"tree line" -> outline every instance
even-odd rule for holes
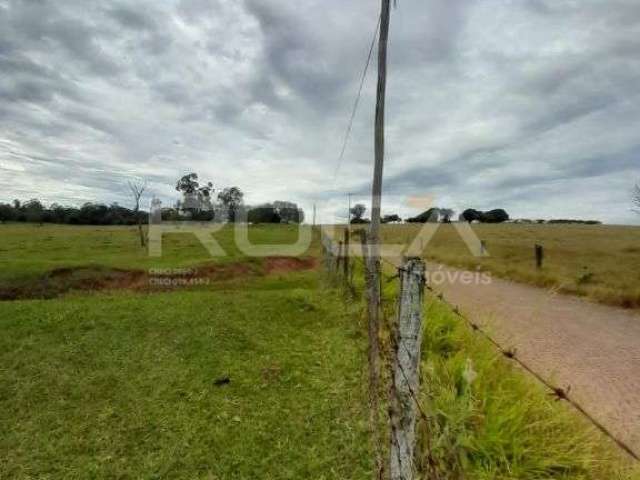
[[[148,223],[148,213],[141,210],[136,211],[113,203],[109,205],[88,202],[79,207],[65,206],[55,203],[47,207],[38,199],[32,199],[23,203],[19,200],[15,200],[11,203],[0,203],[0,222],[54,223],[76,225],[135,225],[139,222]]]
[[[18,200],[8,203],[0,203],[0,223],[13,222],[19,222],[43,224],[47,223],[77,225],[124,225],[128,226],[149,224],[149,213],[141,209],[130,209],[115,203],[109,205],[98,203],[87,202],[80,207],[66,206],[54,203],[47,207],[39,199],[32,199],[25,202]],[[280,201],[270,202],[253,207],[242,205],[234,208],[230,216],[223,220],[232,222],[242,220],[251,223],[301,223],[305,220],[304,213],[294,202]],[[187,220],[208,221],[214,221],[215,210],[205,211],[199,211],[193,214],[176,207],[162,209],[162,219],[166,221],[183,221]]]
[[[509,215],[505,210],[499,209],[483,212],[472,209],[466,209],[459,217],[459,221],[489,223],[501,223],[509,220]],[[455,215],[455,211],[449,208],[432,207],[416,216],[403,220],[408,223],[450,223]],[[362,204],[356,204],[350,211],[351,216],[350,221],[352,224],[369,223],[369,219],[363,218],[367,208]],[[399,215],[395,214],[384,215],[381,219],[381,223],[398,223],[403,221]]]
[[[221,189],[215,197],[212,182],[199,183],[197,173],[189,173],[178,180],[174,188],[182,197],[170,208],[161,208],[159,213],[163,221],[183,221],[187,220],[228,222],[245,221],[252,223],[303,223],[305,214],[296,203],[287,201],[276,201],[251,207],[244,204],[244,194],[239,187],[234,186]],[[76,225],[136,225],[140,228],[141,242],[144,246],[144,236],[140,227],[149,222],[149,213],[141,208],[147,184],[139,182],[128,182],[128,188],[135,208],[130,209],[115,203],[108,205],[101,203],[87,202],[80,207],[66,206],[54,203],[47,207],[39,199],[33,199],[23,202],[16,200],[10,203],[0,203],[0,222],[54,223]],[[155,198],[151,203],[151,212],[153,215],[155,205],[162,205]]]

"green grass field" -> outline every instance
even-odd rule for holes
[[[209,284],[165,291],[71,291],[49,300],[31,299],[0,301],[0,478],[22,479],[151,478],[174,479],[369,479],[372,466],[366,398],[366,331],[360,297],[350,300],[327,284],[318,270],[266,272],[259,261],[234,252],[229,258],[211,259],[190,236],[175,236],[159,263],[140,248],[132,228],[1,226],[2,281],[38,279],[54,269],[92,265],[102,268],[140,269],[217,262],[249,265],[230,277],[212,278]],[[429,300],[424,349],[422,401],[431,421],[420,426],[419,464],[425,462],[427,443],[443,479],[637,479],[610,443],[465,329],[443,304]],[[252,234],[257,242],[292,242],[296,232],[284,226],[254,228]],[[385,285],[389,318],[393,314],[394,282]],[[230,230],[217,233],[232,251]],[[231,383],[219,387],[215,381],[228,376]],[[478,377],[468,382],[469,367]]]
[[[163,237],[162,256],[157,258],[150,257],[146,248],[140,247],[137,229],[132,227],[107,226],[103,227],[85,226],[17,224],[0,225],[0,263],[3,267],[0,271],[0,282],[34,278],[57,268],[96,265],[109,268],[132,269],[143,269],[169,267],[186,267],[209,262],[228,262],[246,257],[236,246],[233,228],[224,228],[215,234],[215,239],[225,252],[225,256],[212,258],[194,235],[171,233]],[[295,242],[298,234],[296,227],[283,226],[276,230],[263,226],[252,226],[249,231],[249,239],[257,244],[285,244]]]
[[[505,224],[501,225],[475,224],[471,226],[478,238],[485,241],[489,256],[480,258],[473,256],[452,225],[440,225],[434,236],[424,249],[425,258],[454,266],[472,269],[479,267],[501,277],[544,287],[554,287],[565,293],[581,295],[602,303],[630,308],[640,308],[640,227],[624,226],[544,225]],[[388,225],[383,228],[383,241],[391,243],[409,243],[416,235],[421,226],[414,225]],[[538,271],[535,266],[534,247],[536,243],[543,245],[545,252],[543,268]]]
[[[188,291],[139,295],[127,293],[86,295],[54,300],[4,302],[1,306],[0,361],[0,478],[58,478],[62,479],[111,478],[243,478],[368,478],[369,462],[361,362],[364,344],[356,333],[353,315],[336,299],[328,301],[316,287],[316,274],[300,274],[284,278],[270,278],[238,286],[226,286],[217,291]],[[230,384],[216,387],[215,380],[228,376]]]

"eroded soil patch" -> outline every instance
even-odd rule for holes
[[[189,268],[174,268],[143,270],[130,270],[88,266],[56,269],[38,278],[20,281],[10,284],[0,285],[0,301],[27,299],[48,299],[55,298],[72,291],[130,290],[139,291],[152,291],[191,287],[216,282],[230,281],[240,278],[252,278],[274,273],[292,272],[313,269],[316,265],[316,259],[308,257],[268,257],[259,262],[238,262],[223,264],[212,264]]]
[[[287,272],[309,270],[315,268],[316,264],[316,259],[312,257],[269,257],[265,259],[264,266],[266,273]]]

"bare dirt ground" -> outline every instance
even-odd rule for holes
[[[479,324],[485,325],[491,333],[504,347],[517,349],[517,355],[538,373],[559,387],[571,386],[570,395],[619,438],[631,446],[636,452],[640,452],[640,312],[596,304],[580,298],[559,294],[553,291],[493,278],[489,284],[469,284],[461,280],[460,271],[447,267],[432,264],[428,267],[434,289],[442,293],[448,302],[459,307],[460,311]],[[436,270],[442,271],[445,275],[432,275]],[[435,282],[447,278],[444,283]]]
[[[0,285],[0,301],[27,299],[47,299],[56,298],[71,291],[129,290],[140,291],[151,291],[199,284],[195,280],[225,281],[240,278],[248,278],[271,274],[309,270],[316,267],[317,261],[314,257],[265,257],[261,264],[244,262],[204,265],[191,268],[159,269],[159,273],[152,273],[142,270],[128,270],[93,267],[58,268],[38,278],[8,286]]]

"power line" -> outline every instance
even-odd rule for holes
[[[381,17],[379,16],[370,47],[364,70],[363,71],[357,95],[353,107],[348,125],[345,134],[341,151],[338,160],[334,174],[334,183],[340,169],[352,130],[355,117],[359,104],[364,84],[373,53],[380,26]]]

